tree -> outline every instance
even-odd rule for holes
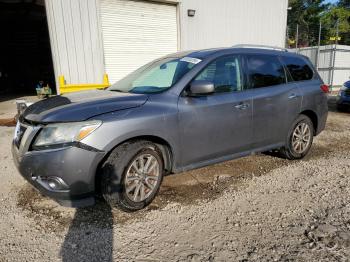
[[[338,3],[338,7],[341,7],[345,9],[350,12],[350,0],[340,0]],[[344,44],[349,45],[350,45],[350,30],[346,31],[348,32],[341,32],[342,37],[343,35],[343,40]],[[346,17],[343,18],[343,25],[347,21],[348,29],[350,26],[350,16],[348,13],[348,17],[346,20]]]
[[[330,5],[326,4],[324,0],[289,0],[289,6],[291,9],[288,13],[288,37],[289,42],[294,44],[293,41],[296,41],[296,34],[297,24],[299,29],[298,36],[298,47],[316,45],[318,40],[318,34],[319,24],[322,14],[328,10]]]
[[[296,33],[297,24],[299,28],[298,39],[298,47],[317,45],[318,41],[319,27],[319,23],[322,22],[321,43],[322,45],[335,43],[336,32],[338,26],[338,31],[340,39],[337,43],[341,44],[350,45],[350,0],[340,0],[335,4],[326,4],[324,0],[289,0],[289,5],[292,9],[288,13],[288,39],[291,47],[295,47]]]
[[[350,0],[340,0],[337,5],[340,7],[349,8],[350,8]]]
[[[327,11],[327,12],[323,14],[321,20],[322,24],[325,29],[325,43],[334,43],[334,41],[330,40],[331,37],[335,37],[337,29],[338,27],[338,34],[341,39],[337,41],[340,44],[350,45],[350,8],[340,6],[341,3],[339,3],[338,6],[334,6]],[[343,1],[346,5],[345,1]],[[350,2],[349,0],[347,2]]]

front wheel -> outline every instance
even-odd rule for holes
[[[159,190],[163,177],[164,172],[162,154],[158,147],[153,143],[146,141],[136,141],[123,144],[114,150],[104,164],[101,181],[102,185],[102,194],[106,201],[110,204],[112,208],[117,208],[129,212],[140,210],[152,202]]]
[[[281,149],[281,153],[288,159],[293,160],[297,159],[301,159],[306,156],[310,149],[313,142],[314,127],[312,122],[308,116],[304,115],[300,115],[294,122],[291,129],[288,134],[286,146]]]

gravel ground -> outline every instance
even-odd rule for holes
[[[167,177],[164,182],[159,197],[145,210],[131,214],[110,210],[102,201],[94,207],[76,210],[61,207],[51,200],[41,196],[24,182],[13,165],[10,150],[10,143],[13,131],[13,127],[0,127],[0,236],[0,261],[177,261],[350,261],[350,113],[330,112],[326,130],[314,140],[314,145],[309,155],[303,161],[289,161],[268,155],[257,155]]]

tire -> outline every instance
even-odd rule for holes
[[[293,123],[287,137],[286,146],[280,150],[281,154],[286,158],[290,160],[294,160],[301,159],[307,155],[312,145],[313,141],[314,131],[314,127],[312,122],[308,116],[304,115],[300,115]],[[296,138],[295,134],[299,134],[299,133],[306,125],[308,128],[308,132],[305,128],[305,140],[303,135],[302,138]],[[308,143],[305,142],[306,138],[308,138]],[[306,133],[310,134],[307,137]]]
[[[345,106],[341,104],[337,104],[336,108],[337,106],[337,111],[342,112],[346,111],[346,110]]]
[[[128,212],[136,211],[144,208],[152,202],[158,192],[164,176],[164,164],[161,151],[156,145],[148,141],[139,140],[125,143],[115,148],[102,166],[101,189],[102,194],[107,203],[112,207]],[[150,170],[149,174],[146,170]]]

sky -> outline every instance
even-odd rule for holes
[[[335,3],[339,1],[337,0],[327,0],[324,2],[329,3]]]

